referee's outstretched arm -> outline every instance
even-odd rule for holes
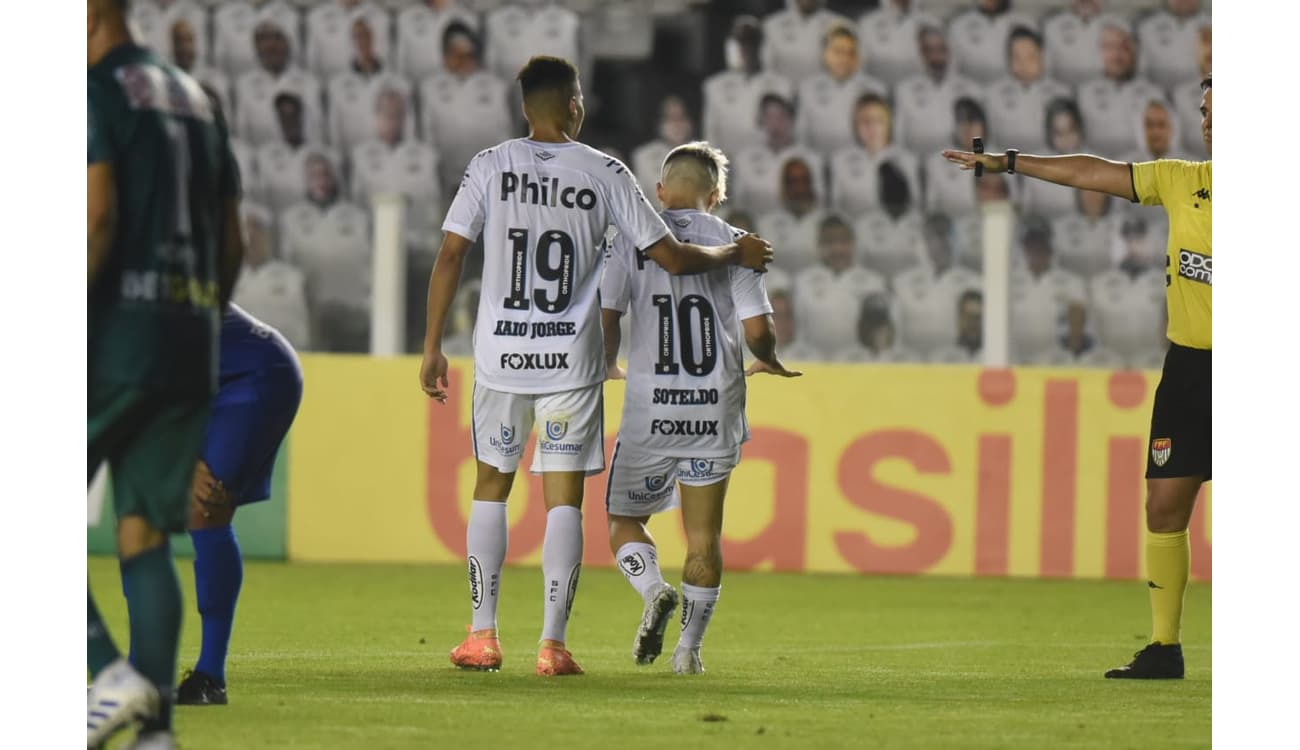
[[[1016,153],[1014,161],[1014,172],[1043,180],[1076,188],[1106,193],[1131,201],[1136,198],[1129,164],[1084,154],[1077,154],[1058,156],[1040,156]],[[958,165],[964,170],[970,170],[980,163],[988,173],[1008,172],[1011,157],[1007,154],[981,154],[951,149],[942,151],[945,158]]]

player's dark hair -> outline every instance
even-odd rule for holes
[[[1207,74],[1205,78],[1200,82],[1200,88],[1202,92],[1207,91],[1211,89],[1211,75]]]
[[[521,68],[516,77],[520,85],[525,100],[541,95],[548,94],[568,99],[578,79],[578,69],[570,62],[562,58],[551,56],[534,56]]]
[[[1074,121],[1082,137],[1086,134],[1084,123],[1080,109],[1074,100],[1062,97],[1058,97],[1050,102],[1045,111],[1044,125],[1046,140],[1049,145],[1052,141],[1052,122],[1055,117],[1063,113],[1069,115]]]
[[[1016,41],[1022,39],[1026,39],[1032,42],[1041,50],[1044,46],[1043,37],[1036,31],[1026,26],[1017,26],[1012,31],[1007,38],[1006,53],[1009,61],[1012,49]]]
[[[844,37],[849,39],[856,43],[858,39],[856,31],[849,25],[841,21],[832,23],[827,29],[823,36],[823,48],[829,45],[832,40],[838,37]]]
[[[480,40],[471,27],[461,21],[453,21],[447,26],[442,35],[441,48],[445,55],[452,40],[458,36],[462,36],[468,39],[475,49],[475,57],[479,56],[481,48]]]

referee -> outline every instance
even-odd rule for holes
[[[1009,172],[1077,188],[1107,193],[1147,205],[1163,205],[1169,218],[1166,272],[1169,346],[1153,408],[1147,466],[1146,551],[1153,626],[1151,642],[1128,664],[1105,672],[1106,678],[1151,679],[1184,677],[1184,663],[1180,643],[1181,615],[1190,562],[1188,527],[1200,485],[1211,479],[1211,191],[1212,163],[1165,159],[1137,164],[1116,162],[1089,155],[1042,156],[1020,155],[1014,149],[997,156],[946,149],[943,156],[967,171],[980,164],[988,173]],[[1211,152],[1211,77],[1202,80],[1201,130],[1208,157]]]

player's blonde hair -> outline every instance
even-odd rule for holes
[[[681,183],[691,186],[702,198],[717,190],[719,205],[726,200],[729,160],[721,150],[704,141],[695,141],[678,146],[671,150],[664,160],[661,173],[661,183],[667,186],[671,183]]]

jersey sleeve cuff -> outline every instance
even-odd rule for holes
[[[1127,163],[1128,168],[1132,193],[1133,197],[1131,200],[1132,203],[1142,203],[1136,187],[1134,173],[1134,166],[1132,162]]]
[[[643,252],[659,242],[661,240],[669,234],[669,230],[665,227],[663,232],[653,237],[653,239],[647,242],[639,243],[637,246],[638,250],[643,251]]]
[[[769,305],[765,306],[756,306],[737,310],[737,318],[742,321],[767,315],[773,313],[773,308]]]
[[[478,237],[479,233],[468,226],[459,223],[451,222],[444,222],[441,228],[443,232],[450,232],[461,236],[471,241],[476,241]]]

